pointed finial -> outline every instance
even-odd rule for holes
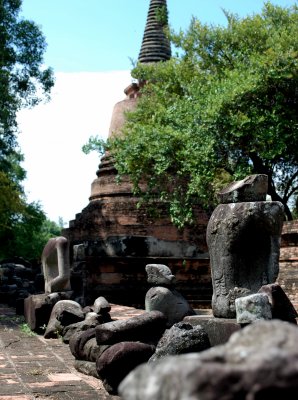
[[[171,57],[171,50],[170,43],[168,39],[165,34],[164,29],[168,24],[168,19],[167,0],[151,0],[145,29],[141,48],[139,56],[138,61],[142,63],[147,63],[163,61],[169,60]]]

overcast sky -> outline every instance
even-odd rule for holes
[[[31,110],[22,110],[18,117],[20,130],[19,143],[25,158],[24,167],[27,172],[27,178],[24,185],[29,201],[39,201],[48,217],[57,222],[60,216],[67,223],[88,204],[92,179],[96,178],[95,174],[99,163],[99,156],[95,153],[87,156],[81,152],[81,148],[92,134],[106,138],[114,104],[124,98],[123,90],[130,84],[131,60],[136,60],[140,49],[150,0],[23,0],[22,15],[40,25],[48,44],[44,63],[55,70],[56,82],[50,103],[40,105]],[[193,15],[203,22],[214,24],[225,24],[222,8],[244,16],[248,14],[260,12],[263,4],[262,0],[168,0],[170,25],[175,29],[186,29]],[[298,3],[294,0],[276,0],[271,3],[288,6]]]

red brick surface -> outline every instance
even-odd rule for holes
[[[280,261],[279,265],[280,271],[278,279],[278,282],[282,287],[294,305],[298,312],[298,220],[292,221],[284,222],[282,234],[281,246],[280,253]]]
[[[109,395],[104,389],[100,380],[82,374],[76,371],[73,366],[74,359],[67,345],[59,339],[45,339],[39,335],[31,336],[20,329],[22,322],[15,314],[13,309],[0,304],[0,400],[93,400],[118,399],[119,397]],[[112,305],[111,316],[116,319],[127,318],[137,315],[145,311],[127,307]]]

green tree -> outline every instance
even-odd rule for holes
[[[41,207],[38,203],[33,203],[27,204],[21,214],[15,214],[15,219],[11,233],[6,235],[2,242],[5,243],[4,254],[0,254],[0,258],[12,257],[16,255],[29,260],[39,260],[41,256],[44,246],[51,237],[59,236],[61,233],[61,227],[56,223],[47,219]]]
[[[1,215],[0,232],[0,255],[6,256],[14,246],[10,244],[22,241],[17,237],[22,225],[25,230],[25,225],[34,220],[37,228],[38,223],[42,224],[45,217],[38,204],[27,204],[23,190],[22,182],[26,174],[20,164],[23,157],[18,147],[17,138],[18,129],[16,117],[19,110],[23,107],[30,107],[36,105],[42,100],[48,98],[50,90],[54,83],[52,69],[43,67],[43,56],[46,46],[45,38],[39,28],[34,22],[24,19],[19,16],[21,8],[21,0],[0,0],[0,172],[0,211]],[[32,239],[25,235],[23,241]]]
[[[46,69],[42,68],[43,60],[43,56],[46,46],[45,38],[39,28],[34,22],[20,18],[19,15],[21,8],[21,0],[0,0],[0,91],[1,95],[0,102],[0,116],[1,128],[0,145],[1,155],[5,156],[15,149],[16,145],[16,134],[17,130],[16,115],[17,111],[23,106],[32,106],[37,104],[42,98],[39,93],[47,95],[53,85],[53,74],[50,68]]]
[[[266,3],[260,15],[249,16],[242,19],[225,11],[227,27],[206,25],[194,18],[186,32],[171,33],[171,39],[177,49],[177,56],[168,62],[148,65],[137,65],[132,74],[141,81],[146,81],[137,109],[127,116],[128,121],[123,130],[123,135],[108,142],[106,146],[113,154],[120,175],[127,174],[131,177],[137,194],[140,182],[146,181],[148,185],[146,194],[167,201],[173,222],[181,226],[192,221],[192,205],[198,202],[208,207],[214,207],[216,203],[214,192],[232,180],[243,178],[248,174],[255,173],[267,174],[269,178],[269,193],[273,199],[283,202],[287,218],[291,219],[290,203],[297,198],[298,182],[298,7],[284,8]]]

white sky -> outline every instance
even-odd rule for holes
[[[27,172],[27,178],[24,184],[29,202],[39,200],[49,219],[58,222],[59,216],[67,223],[88,204],[92,182],[96,177],[96,171],[100,160],[99,155],[94,152],[88,155],[84,154],[81,149],[90,136],[98,135],[105,139],[108,133],[113,106],[119,101],[125,98],[123,91],[131,82],[130,71],[114,71],[106,72],[56,73],[56,83],[49,103],[40,105],[30,110],[26,109],[21,111],[18,116],[19,127],[21,132],[18,140],[22,152],[25,156],[24,168]]]

